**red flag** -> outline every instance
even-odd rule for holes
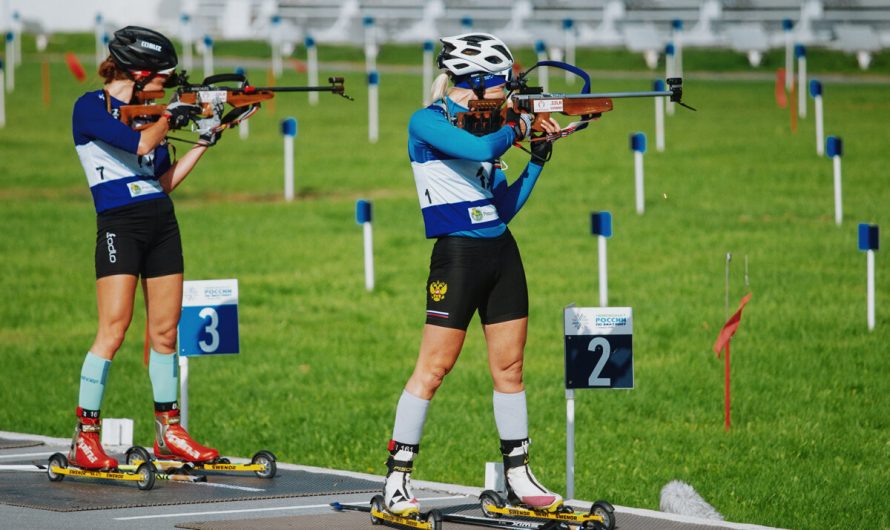
[[[84,82],[86,79],[86,74],[84,69],[80,62],[74,53],[69,51],[65,55],[65,60],[70,70],[76,79],[80,82]]]
[[[752,298],[750,293],[742,299],[739,307],[736,313],[729,318],[721,330],[713,347],[713,351],[720,357],[720,353],[726,346],[732,337],[736,332],[740,324],[743,309],[747,303]]]

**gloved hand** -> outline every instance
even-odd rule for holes
[[[506,125],[511,126],[515,134],[515,141],[521,141],[527,139],[531,133],[531,127],[533,119],[533,115],[524,113],[518,113],[511,107],[506,108]]]
[[[198,105],[184,103],[175,96],[167,106],[164,112],[164,116],[168,119],[169,129],[179,129],[189,124],[193,116],[202,112]]]
[[[549,160],[552,154],[552,147],[553,145],[552,141],[546,140],[540,140],[538,141],[532,141],[530,149],[531,153],[531,162],[536,164],[542,166]]]
[[[221,135],[224,128],[221,124],[222,120],[222,116],[226,105],[220,101],[212,104],[212,113],[210,117],[205,117],[196,121],[196,130],[199,134],[199,145],[211,146],[215,145]]]

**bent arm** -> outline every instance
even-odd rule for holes
[[[493,133],[479,137],[473,135],[466,131],[453,126],[441,112],[427,108],[416,112],[412,117],[409,123],[409,133],[450,157],[475,161],[489,161],[499,157],[512,146],[515,136],[511,127],[505,126]]]
[[[148,154],[153,150],[163,141],[169,129],[169,120],[162,116],[157,122],[143,129],[139,133],[139,140],[136,155],[143,156]]]
[[[502,221],[506,224],[517,214],[527,201],[533,189],[542,170],[542,166],[530,162],[516,181],[508,186],[506,175],[499,169],[495,169],[495,179],[492,191],[494,204]]]

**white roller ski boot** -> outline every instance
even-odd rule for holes
[[[391,440],[389,446],[390,456],[387,461],[388,472],[384,487],[384,499],[386,510],[393,514],[405,517],[420,513],[419,504],[413,493],[410,482],[410,477],[413,467],[413,461],[419,451],[419,445],[412,445],[404,444]]]
[[[522,440],[501,440],[501,450],[503,457],[506,484],[509,503],[541,511],[554,512],[559,510],[563,504],[563,498],[558,494],[550,491],[540,484],[533,474],[529,466],[528,447],[531,441],[527,438]]]

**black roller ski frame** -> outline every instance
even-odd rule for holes
[[[63,480],[65,476],[73,476],[129,482],[135,482],[139,490],[151,490],[154,486],[157,477],[154,466],[144,462],[137,465],[124,465],[114,469],[106,470],[90,470],[70,465],[67,457],[61,453],[54,453],[49,459],[46,469],[49,480],[53,482],[58,482]]]
[[[559,510],[552,512],[536,510],[526,506],[509,504],[500,493],[490,490],[484,490],[480,496],[480,502],[483,513],[491,522],[511,520],[516,518],[526,521],[535,521],[548,524],[537,528],[555,528],[576,527],[582,530],[614,530],[616,524],[615,520],[614,509],[611,504],[603,500],[595,501],[588,512],[577,510],[565,505]]]
[[[356,505],[352,504],[347,505],[336,502],[330,504],[335,511],[358,511],[370,514],[371,525],[384,525],[392,528],[405,529],[436,530],[442,530],[443,514],[437,509],[429,511],[426,515],[416,514],[409,516],[402,516],[390,513],[385,508],[384,496],[376,495],[371,500],[369,506]]]
[[[127,464],[132,465],[138,465],[147,461],[151,462],[158,473],[158,477],[167,480],[172,480],[196,482],[207,481],[205,476],[192,474],[194,470],[211,471],[253,472],[260,478],[267,479],[275,478],[277,472],[277,459],[274,454],[269,451],[263,450],[259,451],[253,456],[250,464],[233,464],[229,459],[224,457],[206,462],[188,462],[180,460],[173,460],[155,459],[143,447],[133,447],[126,452]]]

